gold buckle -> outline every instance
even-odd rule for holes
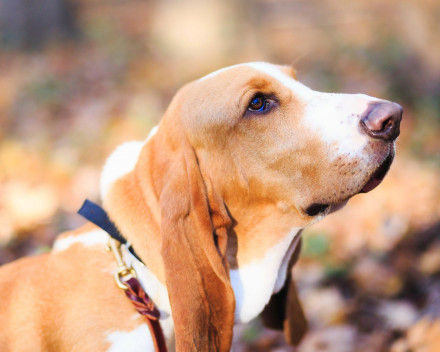
[[[112,252],[115,258],[117,265],[114,275],[115,281],[117,286],[122,289],[126,290],[128,287],[124,282],[128,280],[131,277],[137,278],[136,273],[132,266],[128,267],[124,262],[122,258],[121,249],[121,244],[116,240],[110,237],[106,250]]]

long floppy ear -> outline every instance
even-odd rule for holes
[[[161,231],[162,241],[161,250],[165,271],[166,282],[174,321],[177,351],[229,351],[231,347],[234,320],[235,300],[229,277],[229,269],[225,254],[226,250],[227,231],[230,221],[223,203],[204,182],[198,164],[197,157],[184,132],[182,123],[174,103],[168,110],[153,141],[155,150],[160,152],[155,162],[160,177],[156,177],[155,188],[158,194],[161,211]]]
[[[270,329],[283,330],[287,343],[297,346],[301,341],[307,331],[308,324],[299,299],[295,284],[292,277],[292,268],[298,259],[301,247],[301,238],[289,262],[288,269],[288,275],[285,283],[282,289],[277,293],[273,295],[261,314],[264,325]]]

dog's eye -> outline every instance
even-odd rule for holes
[[[254,112],[263,112],[268,109],[269,103],[265,96],[259,94],[255,96],[254,96],[250,102],[248,108],[249,111]]]

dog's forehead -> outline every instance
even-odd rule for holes
[[[257,75],[263,78],[265,78],[273,82],[276,82],[286,89],[290,90],[301,97],[306,98],[310,96],[313,91],[309,88],[296,80],[295,72],[292,67],[276,65],[264,62],[251,62],[247,63],[244,63],[223,68],[213,72],[199,79],[199,81],[206,81],[215,78],[219,80],[223,78],[227,79],[231,77],[243,77],[244,80],[248,79]]]

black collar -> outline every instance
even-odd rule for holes
[[[121,234],[109,217],[105,210],[98,205],[86,199],[82,207],[78,210],[78,214],[79,214],[105,231],[113,238],[126,246],[131,253],[141,262],[143,262],[136,253],[133,248],[128,242],[126,238]]]

